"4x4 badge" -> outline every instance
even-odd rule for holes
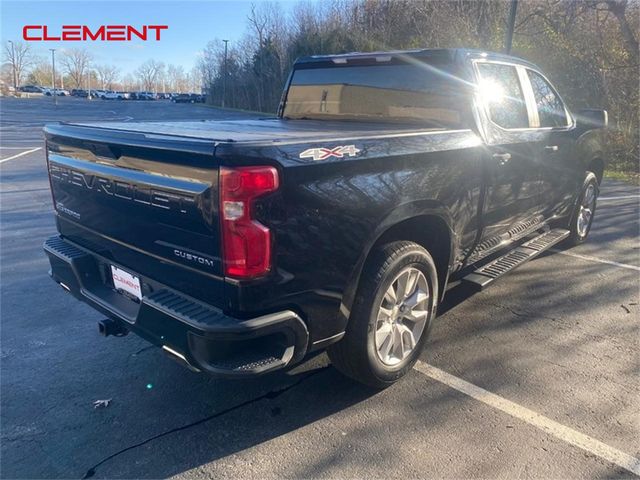
[[[299,158],[311,158],[316,161],[327,159],[331,157],[342,158],[346,156],[352,157],[357,155],[361,150],[356,148],[355,145],[348,145],[344,146],[338,146],[334,148],[326,148],[322,147],[318,148],[310,148],[300,153]]]

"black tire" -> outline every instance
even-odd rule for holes
[[[328,355],[334,366],[343,374],[361,383],[377,388],[385,388],[396,382],[412,369],[424,348],[438,304],[438,282],[435,264],[429,252],[416,243],[405,241],[397,241],[386,245],[374,251],[363,272],[361,281],[355,298],[346,333],[342,340],[328,348]],[[429,288],[428,314],[424,328],[412,351],[398,364],[391,366],[383,363],[377,352],[374,338],[378,319],[378,312],[386,292],[400,273],[409,267],[413,267],[423,273]]]
[[[568,246],[575,246],[585,242],[590,231],[595,214],[597,203],[597,199],[599,192],[599,187],[597,177],[593,172],[587,172],[583,185],[568,226],[571,233],[567,240]],[[591,209],[591,213],[586,227],[579,225],[585,221],[581,217],[581,211],[588,199],[586,197],[589,191],[593,191],[594,195]]]

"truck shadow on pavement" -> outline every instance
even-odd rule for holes
[[[391,452],[400,447],[379,439],[382,431],[405,428],[386,414],[373,418],[366,412],[384,410],[388,401],[393,414],[421,415],[429,419],[427,427],[435,429],[449,421],[459,405],[459,393],[430,384],[428,390],[416,386],[416,374],[383,392],[366,388],[345,378],[328,365],[325,356],[318,356],[288,374],[278,374],[246,382],[203,380],[196,396],[183,396],[189,405],[200,402],[211,407],[211,414],[150,436],[100,460],[86,471],[84,477],[165,477],[200,468],[209,476],[242,474],[252,461],[253,449],[270,441],[278,442],[275,449],[294,440],[283,441],[284,436],[303,428],[313,438],[321,437],[335,445],[319,455],[310,455],[304,463],[281,471],[276,464],[266,471],[288,473],[302,477],[312,477],[325,474],[341,462],[353,469],[356,459],[345,460],[351,447],[342,444],[340,427],[331,430],[332,420],[316,423],[338,415],[342,426],[351,415],[349,437],[376,439],[367,441],[352,440],[361,449],[379,448]],[[441,307],[438,332],[427,347],[424,358],[496,393],[515,387],[527,392],[529,404],[545,410],[548,392],[531,390],[526,379],[517,374],[516,364],[525,363],[548,375],[584,375],[568,367],[576,354],[603,355],[597,348],[597,343],[612,342],[615,348],[617,339],[633,334],[636,328],[628,324],[597,323],[582,315],[597,302],[608,299],[611,309],[619,309],[617,303],[634,292],[633,272],[629,271],[629,281],[618,283],[628,272],[616,272],[615,277],[602,278],[602,265],[566,263],[560,273],[576,279],[581,275],[601,277],[597,283],[558,287],[558,281],[549,279],[549,262],[542,259],[523,268],[525,272],[513,272],[500,293],[493,288],[479,295],[465,288],[453,289]],[[543,353],[533,346],[528,351],[521,343],[524,334],[545,344]],[[601,414],[614,415],[605,390],[600,404],[590,407],[603,410]],[[175,410],[175,399],[163,398],[164,406],[156,405],[151,411]],[[227,406],[229,399],[240,397],[243,390],[262,392]],[[461,363],[457,355],[462,349],[476,352]],[[487,463],[485,474],[497,475],[498,466]],[[586,415],[576,406],[568,406],[577,419]],[[610,375],[600,377],[599,382],[608,383]],[[608,288],[617,285],[614,296]],[[306,455],[294,448],[297,457]],[[501,346],[487,349],[487,343]],[[189,388],[183,379],[174,379]],[[621,391],[630,401],[631,394]],[[574,319],[577,314],[584,326]],[[627,315],[621,308],[617,315]]]
[[[169,428],[129,445],[100,459],[83,473],[82,478],[134,477],[139,478],[163,478],[181,473],[249,449],[347,409],[379,393],[375,390],[356,384],[342,376],[321,358],[303,364],[300,371],[277,374],[254,380],[230,381],[189,376],[189,382],[200,378],[199,386],[193,384],[189,387],[193,395],[184,396],[174,390],[174,394],[182,398],[183,408],[192,409],[195,403],[202,403],[196,410],[209,409],[210,414],[189,422]],[[240,400],[243,391],[253,392],[245,400]],[[173,403],[178,399],[164,397],[162,403]],[[165,380],[172,381],[171,376],[177,372],[171,367],[171,374]],[[174,385],[184,383],[182,379],[175,378]],[[153,408],[151,415],[158,415],[158,409]],[[133,427],[138,420],[131,418]],[[235,475],[243,475],[240,468]],[[130,438],[138,437],[134,431]],[[156,357],[157,362],[166,361]]]

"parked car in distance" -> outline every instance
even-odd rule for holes
[[[45,126],[47,162],[58,233],[43,244],[50,261],[50,275],[63,289],[108,317],[98,324],[103,335],[136,333],[191,370],[227,377],[244,377],[287,368],[326,348],[336,369],[360,382],[379,388],[391,385],[412,369],[421,355],[439,305],[451,285],[481,290],[563,240],[569,246],[584,243],[590,231],[605,165],[604,130],[608,123],[606,110],[580,110],[575,116],[540,69],[530,62],[508,55],[463,49],[436,49],[318,56],[297,59],[287,83],[277,117],[246,120],[57,124]],[[534,268],[533,282],[544,277]],[[527,286],[523,276],[515,284]]]
[[[156,100],[157,98],[156,94],[152,92],[144,91],[137,93],[138,100]]]
[[[172,102],[177,103],[194,103],[194,99],[192,98],[190,94],[186,93],[176,94],[172,99]]]
[[[204,103],[205,99],[204,95],[192,93],[181,93],[183,94],[178,94],[171,99],[175,103]]]
[[[106,100],[125,100],[130,98],[130,94],[126,92],[122,91],[107,91],[102,98]]]
[[[26,85],[18,88],[19,92],[30,93],[43,93],[43,88],[39,86],[30,85]]]
[[[88,97],[88,93],[87,90],[81,89],[72,89],[70,93],[71,96],[80,97],[80,98],[84,98]]]
[[[54,89],[52,88],[43,88],[43,93],[48,96],[51,96],[55,94],[57,96],[69,96],[70,92],[67,90],[59,88]]]

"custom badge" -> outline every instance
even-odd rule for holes
[[[355,145],[347,145],[345,146],[338,146],[334,148],[326,148],[322,147],[318,148],[310,148],[300,153],[299,157],[303,159],[310,158],[316,161],[325,160],[332,157],[341,158],[345,156],[354,157],[362,150],[356,148]]]

